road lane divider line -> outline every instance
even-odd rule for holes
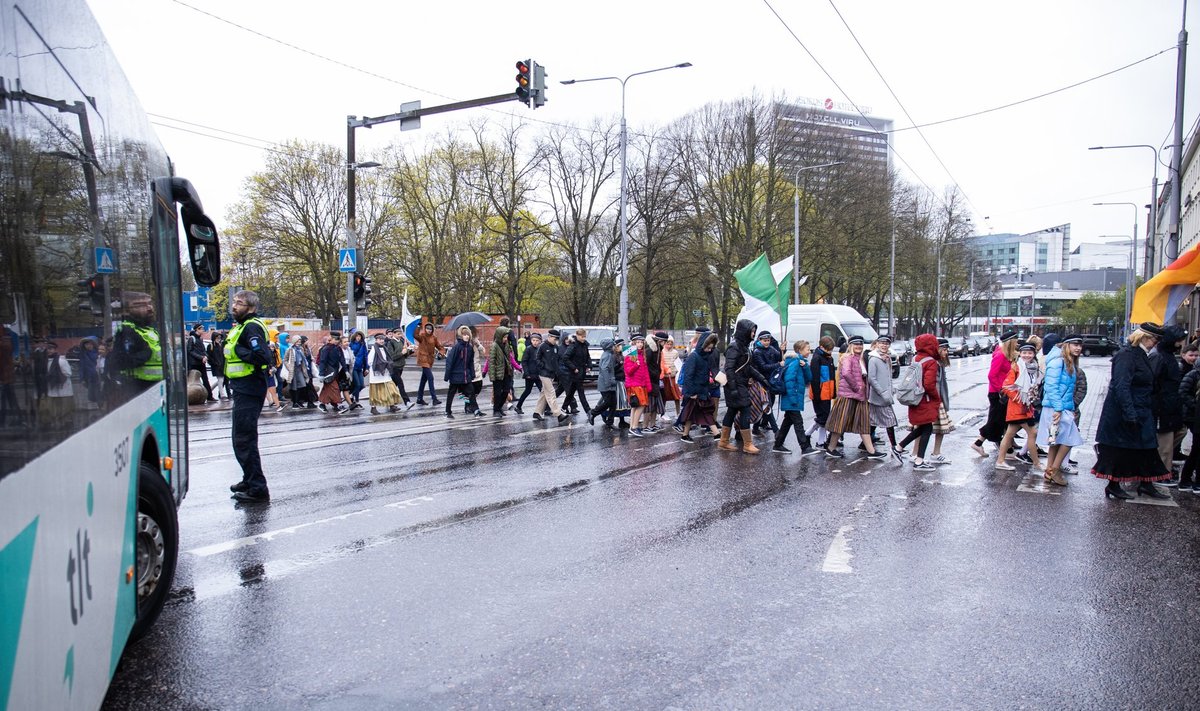
[[[472,422],[457,426],[440,423],[435,426],[423,426],[333,437],[308,442],[280,445],[259,446],[260,455],[284,452],[295,452],[354,443],[393,438],[414,434],[424,434],[447,430],[467,431],[493,424]],[[189,457],[189,462],[194,462],[233,457],[233,453],[231,451]]]

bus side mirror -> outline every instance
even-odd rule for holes
[[[183,178],[175,177],[171,179],[172,199],[180,203],[181,215],[185,228],[188,249],[193,275],[197,284],[208,287],[215,286],[220,280],[220,252],[218,234],[214,224],[204,213],[199,196],[190,182]]]

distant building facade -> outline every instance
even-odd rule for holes
[[[1025,234],[1005,233],[968,237],[967,244],[976,257],[976,262],[996,274],[1069,270],[1071,253],[1070,223]]]
[[[886,177],[890,166],[889,141],[894,122],[890,119],[873,116],[869,107],[862,107],[863,114],[858,113],[853,105],[828,99],[820,100],[802,97],[790,103],[779,105],[779,129],[784,138],[779,160],[786,173],[793,175],[801,168],[826,162],[843,161],[878,166],[881,176]],[[821,179],[819,170],[810,178],[819,183]]]

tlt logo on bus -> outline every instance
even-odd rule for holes
[[[90,536],[87,528],[78,528],[74,549],[68,549],[67,580],[70,589],[71,617],[74,625],[78,625],[85,611],[84,601],[92,599],[92,588],[90,580],[90,555],[91,551]],[[88,517],[92,515],[94,508],[94,487],[90,481],[87,488],[86,503]]]

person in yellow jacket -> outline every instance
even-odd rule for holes
[[[268,387],[268,371],[274,366],[275,357],[270,349],[266,324],[255,314],[260,300],[255,292],[243,290],[235,293],[231,306],[231,312],[236,322],[224,344],[225,374],[233,394],[232,443],[235,456],[243,472],[241,481],[230,486],[234,500],[248,502],[268,502],[270,496],[259,453],[257,425]]]
[[[122,294],[126,315],[114,337],[113,347],[107,362],[107,372],[117,380],[130,395],[139,392],[163,379],[162,347],[159,333],[156,327],[156,312],[151,296],[143,292],[127,291]]]

